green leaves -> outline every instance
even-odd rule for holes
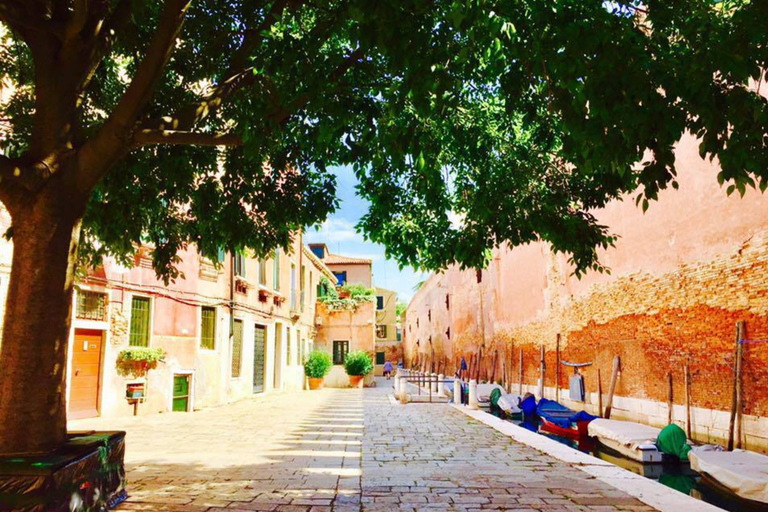
[[[138,242],[153,242],[156,271],[166,279],[175,279],[176,252],[193,242],[207,256],[226,248],[264,254],[278,245],[286,246],[292,232],[320,221],[336,207],[335,184],[328,167],[349,164],[359,176],[359,193],[372,204],[359,225],[368,239],[385,244],[388,256],[421,269],[440,269],[452,264],[479,268],[488,261],[490,248],[542,240],[569,256],[577,272],[602,269],[596,253],[614,243],[609,226],[598,225],[593,211],[629,193],[644,212],[667,186],[677,188],[675,145],[688,132],[699,138],[699,156],[720,162],[719,182],[728,194],[768,184],[768,103],[756,85],[768,68],[767,2],[690,0],[591,2],[525,0],[515,3],[493,0],[363,0],[257,5],[243,1],[200,0],[191,4],[182,33],[142,118],[170,117],[225,80],[232,66],[246,65],[238,90],[207,116],[190,128],[201,133],[237,133],[245,140],[242,147],[215,148],[152,146],[133,149],[96,188],[84,219],[82,253],[94,264],[107,254],[128,262]],[[99,128],[127,87],[158,24],[159,3],[135,3],[130,29],[121,33],[83,94],[74,140],[79,144]],[[9,156],[25,156],[34,122],[35,74],[30,52],[16,34],[6,33],[0,45],[0,67],[18,87],[0,109],[0,122],[8,120],[11,132],[0,140],[0,151]]]

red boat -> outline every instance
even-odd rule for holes
[[[584,439],[588,437],[588,425],[595,417],[583,411],[579,412],[574,411],[556,402],[542,398],[539,402],[536,410],[541,420],[541,430],[560,436],[576,440]]]
[[[562,427],[550,421],[543,417],[541,417],[541,422],[540,429],[553,434],[571,439],[578,440],[588,438],[588,425],[591,420],[580,420],[571,425],[571,427],[567,428]]]

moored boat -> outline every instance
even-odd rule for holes
[[[572,439],[580,439],[588,436],[588,425],[597,417],[582,411],[578,412],[568,408],[554,401],[543,398],[538,402],[536,410],[538,415],[541,419],[541,429],[556,435]]]
[[[634,422],[598,418],[588,424],[588,435],[596,437],[601,444],[618,453],[630,459],[643,463],[662,463],[663,455],[655,444],[661,430],[657,428]]]
[[[490,395],[494,389],[499,389],[502,393],[506,393],[503,387],[497,384],[484,383],[482,384],[477,384],[477,395],[478,407],[489,410],[491,406],[491,402]]]
[[[768,456],[745,450],[724,451],[712,446],[701,446],[693,448],[688,455],[692,468],[699,473],[715,487],[719,486],[752,504],[756,507],[768,507]]]

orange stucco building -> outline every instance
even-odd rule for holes
[[[744,344],[744,417],[741,432],[742,446],[768,451],[768,341],[768,273],[768,202],[759,191],[748,190],[744,197],[728,196],[716,181],[718,165],[699,159],[697,141],[689,137],[682,140],[677,149],[680,191],[666,190],[644,215],[631,199],[613,202],[596,214],[600,223],[608,226],[619,238],[615,248],[600,252],[600,261],[612,270],[610,275],[592,272],[577,280],[564,254],[553,254],[544,242],[496,250],[488,267],[479,273],[452,268],[430,277],[408,306],[404,331],[407,362],[442,361],[452,372],[460,356],[482,356],[482,375],[506,381],[511,388],[537,392],[541,372],[540,351],[545,350],[544,396],[558,399],[574,407],[596,411],[599,369],[604,393],[608,386],[614,356],[620,356],[621,366],[614,405],[615,416],[658,425],[667,424],[668,374],[672,375],[674,421],[685,422],[684,367],[690,367],[692,421],[695,438],[714,442],[726,437],[731,404],[736,321],[745,321],[748,342]],[[584,403],[569,403],[567,389],[573,370],[557,361],[592,363],[580,369],[587,393]]]

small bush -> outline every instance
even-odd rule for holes
[[[148,371],[156,368],[158,364],[164,361],[166,354],[164,350],[160,348],[136,347],[131,347],[120,351],[117,357],[116,364],[116,370],[119,375],[125,377],[144,377]]]
[[[310,378],[323,378],[330,372],[332,365],[332,359],[330,354],[321,350],[313,350],[308,356],[306,361],[304,364],[305,375]]]
[[[365,351],[357,350],[359,351],[352,351],[347,354],[344,361],[344,366],[347,374],[351,376],[365,376],[373,371],[373,364],[371,356]]]

